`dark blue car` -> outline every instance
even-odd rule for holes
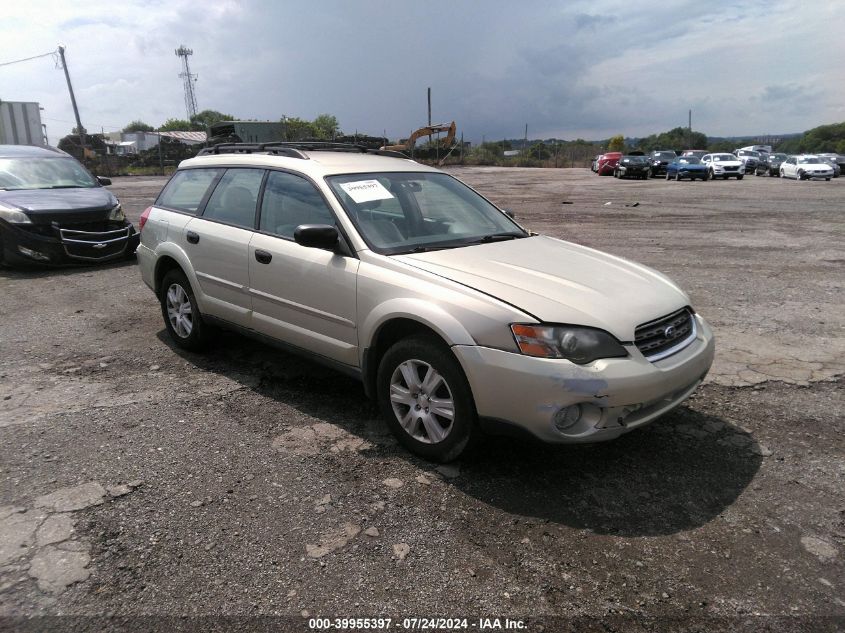
[[[668,164],[666,170],[666,179],[680,180],[686,178],[693,180],[697,178],[704,180],[708,180],[708,173],[706,165],[703,164],[697,156],[681,156],[677,157]]]

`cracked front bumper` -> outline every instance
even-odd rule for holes
[[[544,441],[561,443],[592,442],[612,439],[659,417],[682,403],[701,383],[713,363],[715,344],[711,329],[697,314],[697,335],[692,343],[672,356],[653,362],[647,361],[634,346],[626,346],[630,355],[625,358],[604,359],[582,366],[563,360],[537,358],[478,346],[456,346],[452,348],[463,367],[471,387],[479,417],[502,426],[517,427]],[[573,405],[579,405],[586,414],[572,427],[560,432],[554,423],[555,413]]]
[[[0,260],[12,264],[20,264],[42,266],[53,266],[102,263],[122,258],[135,252],[141,237],[130,222],[121,225],[117,223],[97,231],[75,229],[73,226],[63,227],[52,227],[39,232],[27,229],[28,225],[21,226],[3,222],[0,226],[0,246],[2,253]]]

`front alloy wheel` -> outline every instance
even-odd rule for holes
[[[452,429],[455,413],[454,400],[448,384],[441,374],[429,364],[417,359],[411,359],[402,363],[394,370],[390,384],[390,398],[394,414],[404,430],[412,437],[421,442],[429,444],[441,442],[447,437]]]
[[[430,460],[444,462],[454,460],[466,447],[474,431],[476,415],[470,388],[460,365],[450,349],[439,340],[429,337],[414,337],[398,341],[386,352],[379,365],[377,377],[377,395],[380,407],[391,431],[400,443],[413,453]]]

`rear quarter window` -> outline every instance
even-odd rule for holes
[[[211,186],[223,170],[219,169],[186,169],[176,173],[167,184],[160,194],[155,205],[196,215],[200,206]]]

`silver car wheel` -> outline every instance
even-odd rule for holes
[[[172,284],[168,289],[166,300],[166,304],[168,317],[173,330],[180,338],[188,338],[191,334],[193,327],[192,309],[190,300],[186,292],[182,286],[178,284]]]
[[[455,406],[451,390],[443,376],[432,366],[422,360],[412,359],[401,363],[393,372],[390,382],[390,399],[393,412],[403,429],[412,437],[421,442],[431,444],[442,442],[452,430],[455,413]]]

